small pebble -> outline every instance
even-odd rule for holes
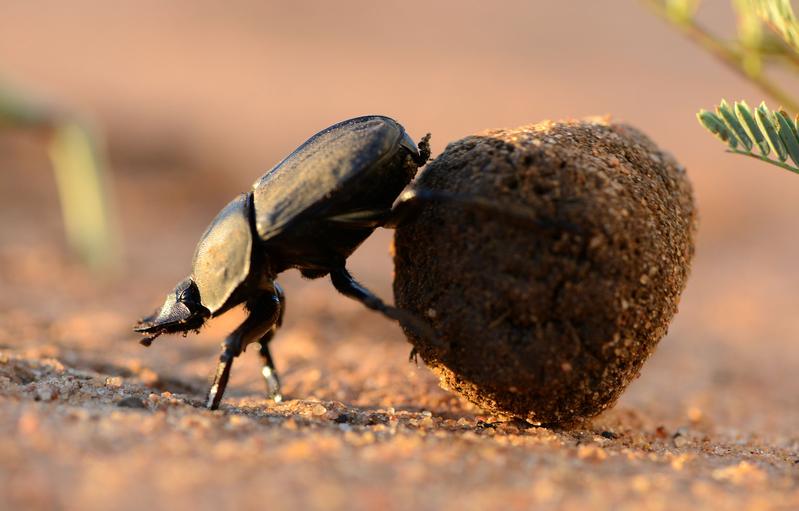
[[[345,413],[342,413],[335,417],[334,421],[338,424],[345,424],[349,422],[352,418],[349,414]]]
[[[131,408],[146,409],[147,407],[143,400],[137,397],[129,396],[118,401],[116,404],[118,407]]]
[[[51,401],[57,397],[58,393],[56,389],[50,385],[46,384],[41,384],[36,387],[36,392],[35,399],[41,401]]]
[[[713,479],[731,483],[735,485],[753,485],[760,484],[766,481],[767,477],[766,472],[757,466],[746,461],[743,461],[736,465],[732,465],[714,470],[711,475]]]
[[[690,440],[687,435],[687,430],[684,428],[679,428],[675,433],[672,438],[673,445],[677,448],[682,448],[689,444]]]

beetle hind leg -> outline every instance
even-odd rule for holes
[[[360,302],[368,308],[378,312],[391,319],[398,322],[404,327],[429,340],[433,346],[437,346],[439,343],[431,326],[411,312],[385,304],[382,300],[366,288],[357,282],[345,268],[340,268],[330,272],[331,280],[336,290],[345,295]]]
[[[283,398],[280,381],[278,374],[275,367],[274,360],[269,349],[269,343],[282,323],[285,311],[285,296],[280,286],[275,283],[276,294],[279,301],[279,309],[277,321],[273,327],[259,340],[259,355],[262,360],[261,374],[264,379],[267,391],[266,397],[277,403],[282,402]]]
[[[275,367],[274,362],[268,347],[268,341],[261,340],[259,353],[263,362],[261,374],[264,379],[267,388],[266,397],[277,403],[282,402],[283,398],[280,381],[278,374]]]

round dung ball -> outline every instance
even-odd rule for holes
[[[397,305],[427,319],[437,336],[433,340],[405,330],[416,351],[440,378],[443,387],[455,390],[490,412],[519,417],[537,424],[568,424],[597,414],[612,405],[638,372],[665,333],[678,305],[693,254],[696,213],[690,184],[683,167],[634,127],[594,118],[577,121],[540,123],[511,129],[489,131],[454,142],[419,175],[415,187],[443,192],[454,199],[427,203],[418,215],[401,224],[394,236],[394,292]]]

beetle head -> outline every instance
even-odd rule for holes
[[[155,338],[164,333],[186,332],[199,329],[210,315],[210,311],[202,305],[198,288],[194,281],[190,278],[186,278],[175,287],[174,291],[167,295],[164,304],[151,315],[139,321],[134,330],[146,335],[140,342],[145,346],[149,346]]]

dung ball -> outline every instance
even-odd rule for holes
[[[492,413],[518,417],[537,424],[566,424],[590,417],[611,406],[639,371],[665,333],[675,312],[689,273],[696,217],[691,187],[683,167],[636,129],[601,118],[562,122],[548,122],[511,129],[487,131],[452,143],[418,176],[415,187],[443,192],[454,200],[429,202],[396,230],[394,242],[395,276],[393,286],[397,305],[426,319],[436,334],[435,339],[405,330],[417,353],[440,378],[442,386],[454,390]]]

